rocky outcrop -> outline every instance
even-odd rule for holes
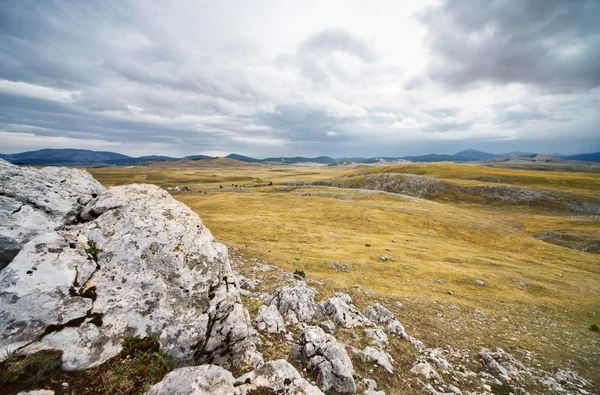
[[[299,341],[292,346],[290,354],[291,360],[300,366],[304,366],[308,372],[316,376],[317,383],[320,389],[324,391],[328,391],[333,390],[342,393],[352,393],[356,392],[356,385],[353,378],[353,368],[352,363],[343,346],[336,341],[334,337],[324,332],[321,328],[312,326],[307,326],[301,334]]]
[[[255,393],[259,389],[263,389],[267,388],[278,394],[289,395],[322,395],[323,393],[319,389],[302,378],[295,368],[285,360],[276,360],[265,364],[256,370],[246,374],[238,378],[235,383],[237,390],[240,395],[248,394],[252,392]]]
[[[284,322],[282,317],[276,307],[272,305],[268,306],[263,305],[259,307],[258,314],[256,318],[253,323],[256,328],[260,331],[265,331],[272,334],[275,333],[282,333],[286,332]]]
[[[390,334],[394,334],[404,339],[409,338],[403,326],[396,318],[391,311],[377,303],[376,305],[370,306],[365,309],[364,314],[368,319],[375,323],[380,324],[384,324],[386,331]]]
[[[315,303],[314,299],[317,294],[316,290],[307,286],[304,281],[296,281],[292,286],[285,286],[277,289],[265,300],[265,304],[275,306],[284,318],[286,320],[291,323],[305,322],[309,322],[319,315],[319,306]]]
[[[196,214],[158,187],[149,185],[132,185],[112,188],[105,192],[87,173],[69,169],[26,169],[3,166],[1,194],[43,213],[52,225],[28,241],[0,275],[0,354],[15,351],[26,353],[53,348],[63,352],[63,368],[68,370],[81,369],[98,365],[119,353],[123,339],[128,336],[157,336],[162,350],[171,355],[178,366],[207,363],[228,367],[234,364],[247,363],[259,366],[263,360],[254,350],[249,316],[241,303],[236,279],[229,264],[226,248],[215,241]],[[41,192],[49,198],[38,202]],[[8,233],[2,227],[3,237]]]
[[[45,168],[40,170],[16,166],[0,159],[0,270],[11,262],[21,249],[24,244],[41,233],[58,229],[62,226],[76,221],[84,206],[94,197],[102,193],[105,189],[88,173],[81,170],[62,168]]]
[[[320,311],[323,316],[326,316],[337,325],[347,328],[352,328],[366,326],[371,326],[374,324],[362,314],[358,310],[352,303],[352,299],[349,295],[341,293],[335,293],[328,300],[319,303]]]
[[[235,390],[234,384],[234,377],[230,372],[218,366],[212,365],[201,365],[203,366],[186,367],[174,370],[166,375],[161,382],[154,385],[145,395],[170,395],[174,394],[183,395],[229,395],[234,394]]]

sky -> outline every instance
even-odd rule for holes
[[[223,156],[233,152],[261,158],[271,156],[397,156],[456,152],[469,148],[495,153],[516,151],[572,154],[600,150],[600,0],[510,0],[404,1],[304,0],[202,1],[105,0],[99,1],[3,0],[0,4],[0,153],[11,153],[48,148],[76,148],[112,151],[134,156],[155,154],[177,156],[200,154]]]

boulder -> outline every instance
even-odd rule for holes
[[[295,281],[293,285],[281,287],[275,290],[269,297],[265,299],[265,304],[275,306],[284,318],[292,322],[297,321],[308,323],[313,320],[315,316],[319,316],[319,306],[315,303],[314,299],[318,292],[315,289],[308,287],[304,281]]]
[[[375,363],[384,368],[390,373],[393,373],[393,368],[390,359],[389,355],[385,352],[379,349],[372,347],[368,346],[363,350],[359,352],[360,355],[363,361],[373,363]]]
[[[321,390],[326,392],[331,390],[343,393],[352,393],[356,392],[356,385],[353,378],[353,368],[352,363],[343,346],[336,341],[334,337],[324,332],[321,328],[313,326],[307,326],[300,335],[298,342],[292,345],[290,356],[293,362],[300,366],[304,366],[308,372],[316,377],[317,383]]]
[[[372,329],[374,328],[364,329],[365,336],[371,339],[371,343],[380,349],[383,349],[385,345],[387,345],[389,341],[387,336],[383,330],[378,328]]]
[[[30,240],[6,268],[0,272],[0,303],[3,307],[0,317],[0,354],[16,350],[27,353],[50,349],[62,350],[63,368],[67,370],[83,369],[99,365],[120,352],[123,339],[128,336],[157,336],[162,350],[173,357],[176,366],[208,363],[227,367],[244,363],[257,366],[263,363],[253,344],[255,333],[251,327],[249,315],[241,303],[236,279],[229,263],[226,248],[215,241],[196,214],[158,187],[149,185],[131,185],[109,189],[94,198],[80,211],[79,218],[84,223],[70,224],[67,218],[59,231],[51,230]],[[52,183],[41,189],[52,198],[46,204],[47,212],[68,216],[77,214],[71,209],[79,200],[76,191],[87,201],[89,191],[81,182],[70,189],[70,182],[84,176],[79,170],[48,171],[66,181],[55,191]],[[39,182],[37,171],[29,170],[18,176],[22,184]],[[12,190],[11,198],[26,202],[33,201],[32,193],[19,196],[19,190]]]
[[[430,379],[436,381],[442,381],[441,377],[431,366],[428,362],[422,361],[417,361],[417,363],[411,368],[410,372],[416,375],[424,378],[429,380]]]
[[[322,391],[302,378],[295,368],[291,364],[284,360],[275,360],[267,363],[256,370],[239,377],[234,384],[238,392],[236,394],[244,395],[251,393],[257,393],[259,389],[269,389],[278,394],[287,395],[323,395]]]
[[[39,170],[32,168],[20,167],[0,159],[0,270],[10,263],[25,243],[41,233],[58,229],[75,221],[86,204],[106,189],[87,172],[82,170],[56,167],[50,167]]]
[[[365,309],[364,314],[368,319],[375,323],[380,324],[386,324],[386,332],[391,334],[395,334],[404,339],[409,338],[403,326],[396,318],[391,311],[377,303],[376,305],[370,306]]]
[[[218,366],[212,365],[197,366],[180,368],[167,374],[162,381],[154,385],[145,395],[170,395],[174,394],[181,395],[231,395],[235,391],[233,375],[228,371]]]
[[[335,323],[330,320],[326,320],[319,323],[318,326],[326,332],[326,333],[331,334],[333,335],[335,331],[336,327]]]
[[[371,326],[374,324],[367,318],[352,304],[352,300],[349,295],[341,293],[335,293],[327,300],[319,303],[321,314],[328,317],[337,325],[347,328],[352,328],[366,326]]]
[[[284,323],[283,319],[281,315],[275,306],[271,305],[267,306],[261,305],[258,311],[258,315],[253,323],[256,328],[260,331],[265,331],[272,334],[275,333],[282,333],[286,332]]]

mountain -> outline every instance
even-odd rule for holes
[[[467,158],[471,160],[485,160],[493,158],[497,156],[497,155],[484,152],[472,149],[468,149],[461,151],[452,155],[453,157]]]
[[[582,154],[567,156],[562,156],[561,159],[568,160],[584,161],[593,162],[600,162],[600,152],[596,152],[594,153]]]
[[[438,154],[426,154],[428,155],[412,156],[408,156],[401,158],[415,162],[439,162],[443,161],[462,162],[466,162],[475,160],[466,157],[462,157],[454,155]]]
[[[144,156],[137,158],[133,158],[137,161],[168,161],[181,160],[178,158],[171,157],[165,156],[152,155],[148,156]]]
[[[134,159],[128,156],[112,152],[84,150],[80,149],[44,149],[36,151],[31,151],[15,154],[1,155],[2,158],[13,163],[21,164],[40,165],[57,165],[80,164],[125,163]]]
[[[312,163],[329,164],[333,164],[339,162],[335,159],[330,157],[323,156],[313,158],[299,157],[288,157],[266,158],[260,162],[281,163],[289,164],[296,163]]]
[[[529,152],[517,151],[513,151],[511,152],[510,152],[499,155],[497,156],[507,156],[526,157],[531,157],[535,155],[535,153]]]
[[[213,159],[213,157],[205,155],[190,155],[192,156],[187,156],[182,159],[194,160],[211,159]]]
[[[228,155],[224,158],[236,160],[244,162],[258,162],[261,160],[250,157],[233,153]]]

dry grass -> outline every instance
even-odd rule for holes
[[[89,170],[106,186],[141,182],[167,186],[188,185],[193,191],[173,195],[197,212],[218,240],[241,251],[244,255],[260,258],[290,271],[303,270],[309,279],[318,279],[326,284],[318,289],[325,296],[336,290],[347,292],[351,285],[358,284],[375,292],[372,296],[353,294],[356,304],[363,308],[377,299],[394,311],[410,333],[421,339],[429,346],[449,345],[477,350],[481,347],[502,347],[520,357],[533,350],[532,364],[548,368],[571,367],[599,383],[600,335],[588,329],[591,324],[600,321],[600,259],[598,255],[576,251],[535,239],[536,233],[553,231],[600,238],[600,222],[597,217],[535,207],[488,205],[453,200],[444,202],[404,197],[390,193],[306,185],[290,186],[285,183],[326,181],[336,177],[356,174],[356,170],[337,167],[229,167],[207,169],[103,168]],[[392,172],[433,176],[452,183],[502,184],[594,198],[600,194],[600,174],[515,170],[468,165],[440,164],[412,164],[387,167],[369,167],[361,173]],[[343,272],[330,268],[334,261],[351,264],[349,271]],[[393,301],[403,302],[404,309],[393,308]],[[485,280],[485,287],[475,285],[476,280]],[[380,263],[381,255],[390,259]]]

